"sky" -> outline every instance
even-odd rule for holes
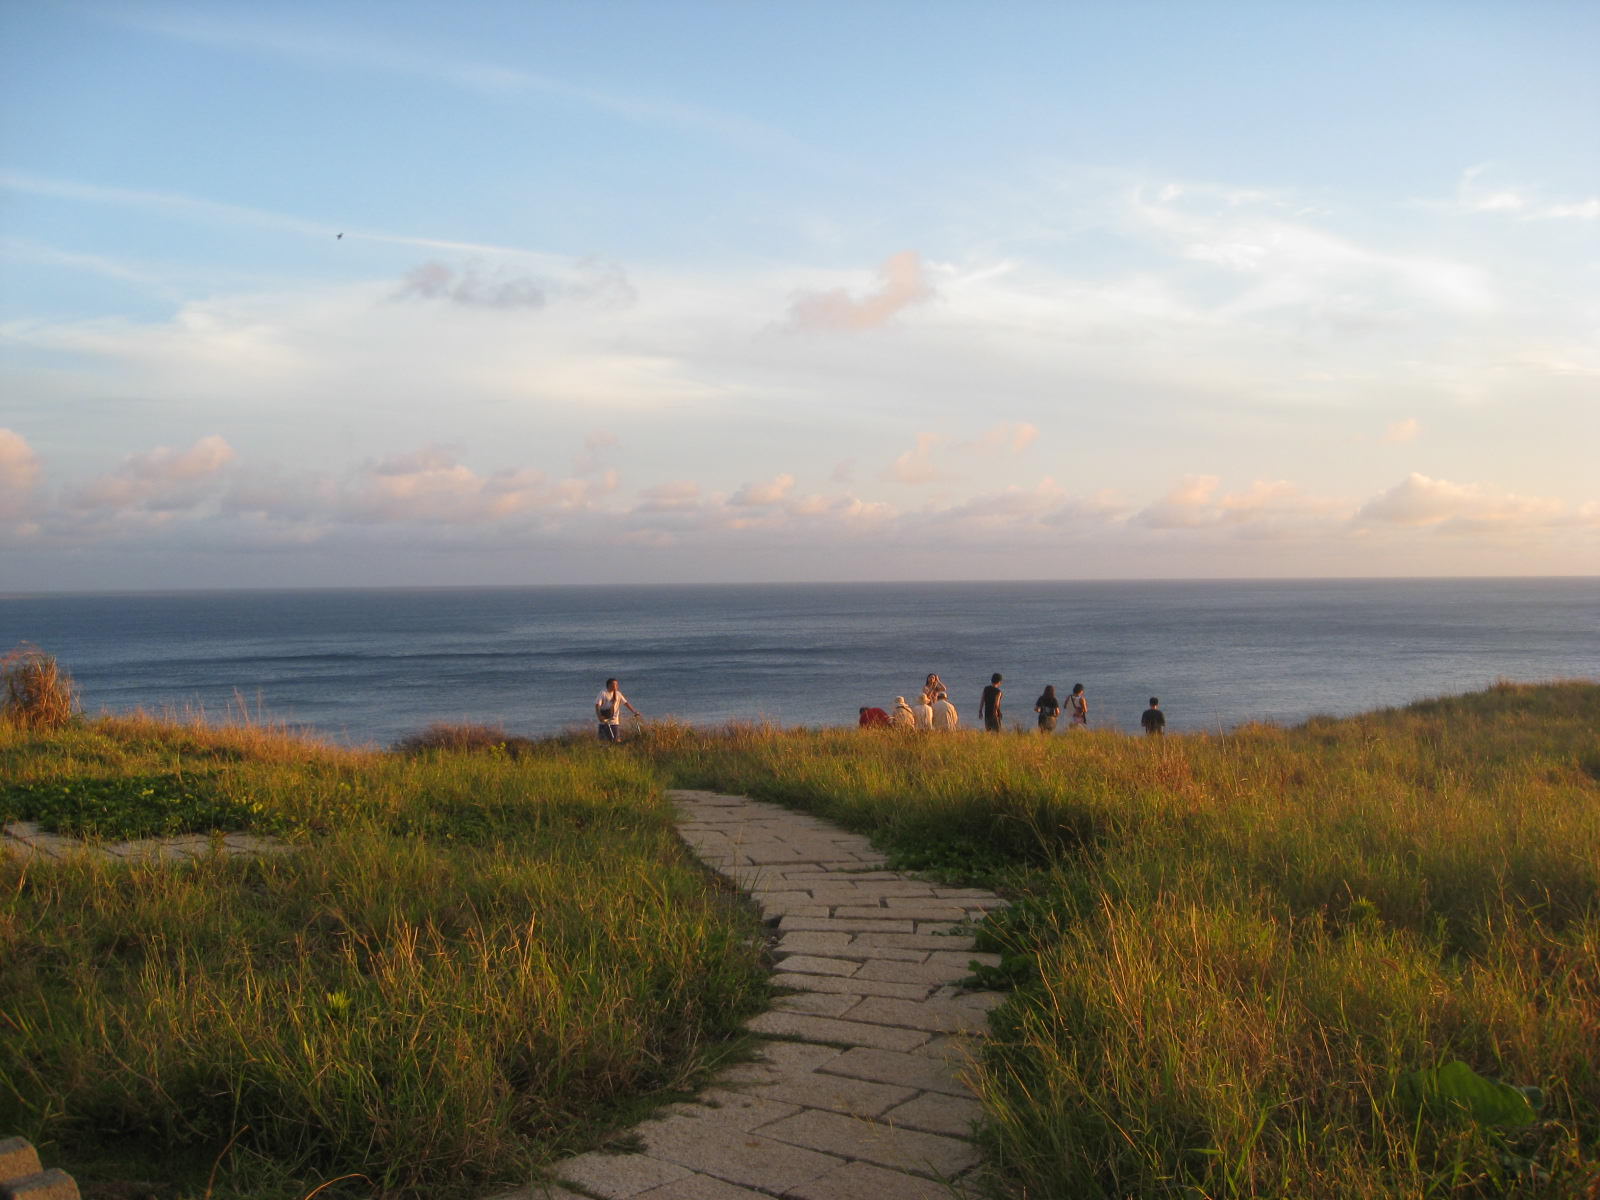
[[[668,582],[1600,574],[1600,7],[1591,3],[1053,2],[383,2],[116,4],[0,2],[0,590]]]

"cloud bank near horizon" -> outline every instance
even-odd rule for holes
[[[746,481],[728,493],[689,479],[632,488],[613,468],[554,478],[535,466],[483,471],[468,464],[459,448],[431,445],[328,473],[298,471],[280,462],[246,460],[220,435],[204,435],[187,447],[159,446],[127,455],[112,469],[93,479],[47,486],[47,465],[15,431],[0,428],[0,547],[18,553],[181,552],[185,546],[228,547],[230,555],[337,552],[356,544],[405,545],[424,556],[476,554],[571,554],[660,569],[686,554],[691,561],[782,551],[835,564],[838,578],[910,577],[929,556],[990,562],[995,555],[1014,556],[1018,577],[1126,575],[1130,563],[1179,563],[1192,575],[1208,560],[1233,575],[1266,543],[1285,574],[1352,574],[1375,553],[1413,573],[1450,573],[1447,566],[1513,545],[1531,561],[1575,540],[1600,554],[1600,503],[1580,505],[1412,473],[1374,496],[1342,497],[1313,495],[1287,480],[1258,480],[1230,489],[1214,475],[1185,475],[1160,495],[1146,498],[1073,492],[1049,477],[921,504],[894,505],[826,485],[810,491],[794,473]],[[1017,445],[1017,430],[996,425],[981,441]],[[587,440],[612,448],[620,439],[598,432]],[[1098,559],[1124,567],[1121,572],[1094,569]]]

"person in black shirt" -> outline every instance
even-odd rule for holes
[[[1038,728],[1041,733],[1048,734],[1054,731],[1061,707],[1053,685],[1047,685],[1034,706],[1034,710],[1038,715]]]
[[[999,672],[991,676],[991,683],[984,688],[979,709],[979,713],[983,721],[985,730],[991,732],[1000,732],[1002,727],[1001,701],[1003,693],[1000,687],[1003,677]]]
[[[1146,735],[1159,735],[1164,733],[1165,716],[1159,707],[1159,698],[1152,696],[1149,701],[1149,707],[1141,714],[1141,724]]]

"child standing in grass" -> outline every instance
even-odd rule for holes
[[[1084,685],[1076,682],[1069,697],[1069,706],[1071,713],[1071,726],[1076,727],[1086,727],[1088,720],[1088,705]]]
[[[1159,708],[1160,701],[1158,697],[1152,696],[1149,700],[1149,706],[1141,716],[1141,724],[1146,735],[1158,735],[1163,734],[1166,721],[1164,713]]]

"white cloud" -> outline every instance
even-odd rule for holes
[[[1463,171],[1457,186],[1456,205],[1464,211],[1476,213],[1501,213],[1514,216],[1521,220],[1600,220],[1600,197],[1588,197],[1581,200],[1546,200],[1540,195],[1541,189],[1524,185],[1486,184],[1480,181],[1494,173],[1493,164],[1483,163]]]
[[[1358,526],[1438,527],[1451,532],[1469,533],[1489,530],[1553,525],[1571,519],[1566,505],[1553,498],[1521,496],[1480,484],[1460,484],[1413,473],[1407,479],[1362,506],[1353,519]]]
[[[127,512],[142,509],[157,511],[190,508],[209,491],[209,483],[237,457],[232,447],[219,435],[208,435],[184,451],[163,447],[127,457],[117,470],[69,493],[68,506],[82,511],[101,510]]]
[[[939,435],[927,432],[917,433],[914,447],[898,456],[882,476],[885,480],[912,485],[922,485],[949,480],[952,475],[932,462],[933,451],[945,440]]]
[[[781,474],[772,480],[762,483],[746,483],[728,500],[728,504],[735,507],[769,507],[780,504],[791,492],[796,481],[792,474]]]
[[[1138,512],[1133,519],[1136,523],[1158,529],[1177,529],[1192,528],[1215,523],[1218,513],[1213,497],[1221,481],[1216,475],[1186,475],[1161,499]]]
[[[790,308],[790,324],[797,329],[816,330],[860,331],[880,327],[908,306],[927,300],[935,293],[925,279],[919,254],[914,251],[905,251],[889,257],[880,268],[882,283],[878,291],[855,300],[844,287],[823,292],[801,293],[794,298]]]
[[[1303,534],[1349,515],[1350,505],[1337,499],[1308,495],[1288,480],[1258,480],[1242,491],[1219,492],[1221,481],[1216,475],[1187,475],[1156,502],[1138,511],[1130,518],[1132,524],[1158,530],[1199,530],[1211,528],[1232,528],[1250,531],[1254,536],[1287,534],[1296,531]]]
[[[1213,265],[1241,278],[1246,288],[1222,306],[1223,315],[1241,316],[1283,309],[1309,309],[1332,320],[1381,319],[1395,306],[1421,301],[1447,312],[1470,314],[1492,311],[1500,302],[1486,274],[1474,264],[1371,248],[1313,225],[1286,219],[1271,209],[1262,211],[1235,197],[1218,211],[1209,196],[1196,203],[1181,193],[1149,201],[1136,197],[1130,209],[1146,227],[1176,242],[1184,258]]]
[[[1012,422],[994,426],[980,434],[968,447],[981,453],[990,454],[1020,454],[1036,441],[1039,431],[1035,425],[1025,422]]]
[[[24,438],[13,430],[0,427],[0,519],[18,518],[25,512],[42,477],[42,463]]]
[[[1421,423],[1413,417],[1391,423],[1386,429],[1382,441],[1386,444],[1401,444],[1415,440],[1421,430]]]
[[[695,509],[700,506],[702,491],[698,483],[691,480],[679,480],[653,486],[639,492],[640,500],[633,512],[675,512]]]

